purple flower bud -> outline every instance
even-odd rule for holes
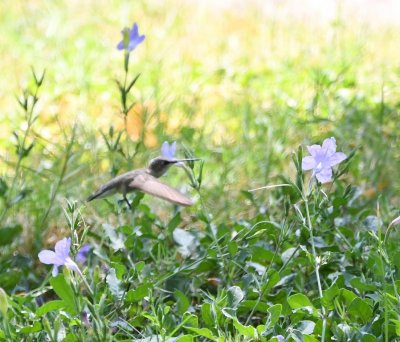
[[[145,38],[145,35],[139,35],[137,22],[133,24],[132,29],[126,28],[124,28],[121,32],[123,36],[123,40],[117,45],[117,49],[120,50],[125,50],[129,53],[134,50],[137,46],[143,42]]]
[[[176,148],[176,141],[170,144],[166,141],[162,144],[161,151],[161,156],[168,159],[173,159],[175,158]]]
[[[87,257],[89,253],[92,248],[93,247],[89,244],[84,244],[79,250],[76,255],[75,260],[80,263],[83,264],[86,262],[87,258]]]

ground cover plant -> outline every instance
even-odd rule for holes
[[[399,73],[397,38],[396,4],[381,6],[367,0],[365,18],[347,3],[331,2],[327,16],[323,5],[310,1],[306,21],[295,2],[219,2],[144,1],[121,3],[114,1],[85,2],[4,2],[0,3],[2,68],[0,107],[0,341],[400,341],[399,250]],[[161,180],[195,203],[186,207],[168,203],[168,196],[146,189],[151,195],[138,192],[85,201],[97,189],[121,173],[144,167],[157,156],[175,161]],[[381,20],[367,16],[380,11],[386,15]],[[184,163],[176,163],[174,158],[190,159]]]

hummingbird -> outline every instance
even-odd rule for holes
[[[112,179],[97,190],[87,200],[88,202],[98,198],[103,198],[119,192],[123,194],[123,199],[131,209],[131,206],[126,196],[129,192],[140,191],[176,204],[184,206],[189,206],[193,204],[192,200],[177,190],[159,181],[158,178],[165,174],[172,165],[179,165],[184,162],[198,160],[198,158],[188,159],[178,159],[174,158],[176,147],[176,141],[169,146],[168,142],[164,142],[161,149],[162,155],[151,160],[147,168],[133,170],[120,175]]]

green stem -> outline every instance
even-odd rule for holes
[[[3,323],[5,330],[5,335],[7,336],[7,340],[13,340],[11,332],[9,323],[7,315],[6,314],[3,318]]]
[[[315,247],[313,231],[310,215],[309,211],[308,200],[306,196],[304,196],[303,200],[304,200],[306,211],[306,215],[307,223],[311,241],[312,253],[314,258],[315,264],[315,270],[317,281],[318,290],[320,299],[322,299],[323,295],[320,277],[319,271],[320,263],[319,259],[320,259],[317,255]],[[326,320],[326,312],[324,307],[321,303],[321,309],[323,317],[323,321],[321,337],[321,341],[325,342]]]
[[[73,129],[72,137],[67,147],[67,148],[64,161],[62,167],[61,172],[58,178],[57,183],[53,190],[51,194],[50,202],[45,213],[42,218],[41,223],[39,227],[40,228],[42,232],[44,232],[44,228],[43,226],[49,215],[52,208],[54,204],[55,198],[62,183],[65,175],[67,171],[69,161],[71,157],[72,153],[71,154],[73,144],[75,140],[76,125]]]

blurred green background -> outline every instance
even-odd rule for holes
[[[278,183],[295,173],[290,154],[301,144],[321,143],[323,138],[335,136],[340,150],[348,154],[355,152],[350,171],[344,179],[355,186],[365,202],[374,203],[380,195],[384,213],[395,211],[399,203],[399,107],[400,49],[398,45],[400,8],[398,1],[77,1],[5,1],[0,2],[0,90],[1,129],[0,134],[0,175],[8,182],[13,178],[16,161],[13,132],[22,133],[27,126],[14,98],[30,83],[32,66],[38,73],[46,69],[45,83],[40,91],[36,113],[39,117],[27,138],[35,144],[17,176],[18,187],[30,193],[7,213],[6,222],[21,222],[26,234],[25,247],[30,247],[32,234],[63,235],[63,223],[59,219],[67,199],[82,201],[96,188],[111,177],[112,167],[119,173],[144,165],[156,155],[163,140],[178,140],[181,157],[185,148],[205,160],[202,192],[214,218],[219,221],[252,216],[257,208],[274,208],[274,197],[268,192],[257,193],[251,201],[242,190]],[[136,104],[128,118],[127,135],[123,140],[124,149],[138,146],[138,154],[131,161],[107,150],[103,137],[112,125],[116,131],[124,129],[115,79],[123,78],[123,53],[116,50],[122,27],[139,23],[139,32],[146,35],[146,41],[133,52],[131,75],[142,73],[133,91]],[[105,202],[100,201],[87,206],[85,212],[91,224],[122,219],[113,215]],[[185,173],[172,169],[167,177],[169,183],[191,192]],[[145,200],[160,215],[168,215],[168,205],[146,196]],[[197,211],[195,206],[186,211],[188,217]],[[70,145],[74,124],[76,135]]]

